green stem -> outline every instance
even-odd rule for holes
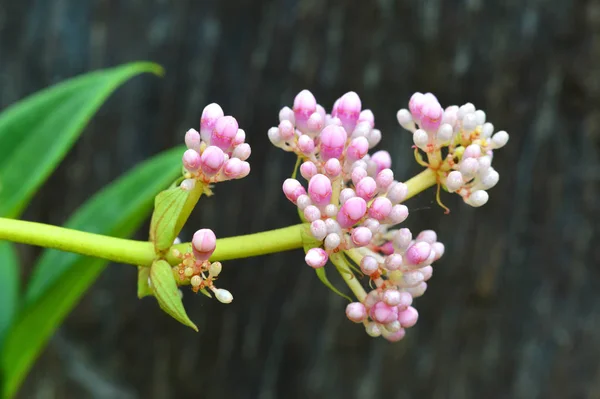
[[[240,236],[218,239],[216,249],[214,253],[211,257],[211,261],[222,261],[263,255],[297,249],[303,247],[302,232],[307,228],[308,224],[298,224],[282,228],[263,232]],[[186,252],[189,248],[189,243],[172,246],[181,252]],[[167,259],[172,265],[179,262],[171,253],[167,253]]]
[[[423,191],[437,184],[437,176],[435,171],[429,168],[427,168],[404,183],[408,186],[408,193],[405,200],[410,198]]]
[[[150,265],[155,257],[152,243],[118,238],[79,231],[61,227],[39,223],[5,218],[0,218],[0,240],[7,240],[20,243],[56,249],[104,259],[111,261],[136,265]]]
[[[337,270],[345,282],[354,294],[361,303],[366,298],[367,294],[357,277],[354,274],[351,269],[346,263],[346,261],[341,253],[331,254],[330,258],[331,262],[335,265]]]
[[[155,257],[154,248],[151,242],[130,240],[90,233],[46,224],[12,219],[0,218],[0,240],[8,240],[14,242],[56,249],[104,259],[114,262],[145,266],[151,265]],[[302,232],[305,227],[304,223],[279,229],[242,236],[217,239],[217,248],[210,260],[220,261],[268,254],[290,250],[302,247]],[[189,243],[174,246],[184,253],[189,247]],[[170,253],[167,258],[173,265],[179,262]]]

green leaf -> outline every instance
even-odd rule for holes
[[[198,328],[189,318],[184,308],[179,290],[173,274],[172,266],[164,260],[156,260],[151,267],[150,275],[152,286],[156,298],[161,308],[168,314],[181,323],[192,328],[197,332]]]
[[[150,273],[150,267],[143,267],[139,266],[138,269],[138,278],[137,291],[137,295],[139,299],[143,298],[147,296],[152,296],[153,292],[151,286],[149,285]]]
[[[19,305],[20,268],[17,255],[12,244],[5,241],[0,241],[0,347],[18,309]]]
[[[52,250],[46,250],[35,267],[31,281],[26,291],[25,302],[26,307],[20,314],[7,336],[4,347],[0,351],[0,367],[4,372],[4,396],[9,397],[14,395],[29,369],[52,334],[105,267],[107,262],[103,260]],[[152,208],[154,197],[181,173],[180,159],[184,149],[180,147],[168,151],[141,164],[102,190],[84,204],[66,224],[66,227],[97,233],[121,237],[127,237],[134,233],[149,214]]]
[[[155,250],[157,254],[162,254],[172,246],[175,239],[185,223],[203,191],[203,187],[201,183],[196,183],[193,188],[185,189],[185,186],[178,186],[167,189],[156,196],[154,211],[152,217],[150,231],[150,239],[154,244]]]
[[[86,74],[57,84],[15,103],[0,114],[0,216],[15,217],[21,213],[37,189],[44,182],[70,149],[90,119],[114,90],[133,76],[147,72],[162,75],[162,68],[157,64],[146,62],[138,62]]]
[[[352,303],[352,299],[337,289],[328,279],[326,274],[325,267],[320,267],[322,268],[315,269],[317,275],[321,282],[332,291],[338,295],[346,299]]]

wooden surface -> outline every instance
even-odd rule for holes
[[[410,148],[410,136],[398,127],[394,115],[414,91],[434,91],[443,104],[474,102],[497,127],[511,133],[509,145],[493,161],[502,178],[485,207],[472,210],[452,195],[443,196],[453,212],[447,217],[434,203],[433,191],[408,202],[410,229],[436,228],[447,249],[425,296],[416,302],[421,318],[401,344],[369,339],[361,328],[344,319],[344,301],[325,289],[304,263],[301,251],[225,263],[221,281],[236,297],[228,307],[186,292],[185,303],[201,331],[197,334],[164,316],[153,301],[135,299],[135,269],[115,264],[108,269],[55,336],[24,385],[20,398],[600,398],[600,256],[598,227],[600,223],[600,1],[538,0],[391,1],[293,0],[232,1],[0,0],[0,106],[4,107],[22,97],[55,82],[89,70],[141,59],[159,62],[168,70],[165,78],[139,77],[118,91],[101,110],[74,149],[29,208],[25,218],[59,224],[91,194],[142,159],[182,141],[186,129],[197,126],[203,105],[215,101],[240,121],[253,148],[251,176],[242,181],[217,185],[215,198],[204,199],[185,230],[187,237],[199,227],[211,227],[222,237],[280,227],[296,222],[295,211],[280,192],[281,182],[293,167],[293,157],[270,146],[266,137],[282,105],[290,105],[299,89],[308,88],[327,106],[347,90],[357,90],[384,133],[383,147],[393,153],[395,173],[406,179],[417,171]],[[29,268],[38,250],[23,249],[23,259]]]

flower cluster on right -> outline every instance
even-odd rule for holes
[[[371,111],[363,108],[359,96],[352,91],[337,99],[329,115],[309,91],[305,90],[296,95],[293,108],[284,107],[279,114],[279,125],[270,129],[268,135],[273,145],[297,155],[301,162],[299,170],[307,185],[292,177],[283,183],[284,195],[300,209],[303,220],[309,223],[310,240],[306,246],[306,264],[320,271],[330,260],[358,299],[347,306],[346,315],[353,322],[363,324],[367,333],[374,337],[381,336],[392,342],[401,340],[418,319],[418,313],[412,305],[413,299],[423,294],[433,271],[432,263],[443,256],[444,247],[433,230],[423,231],[414,237],[409,229],[395,227],[408,217],[408,208],[401,203],[411,195],[410,181],[404,183],[396,180],[391,167],[391,155],[385,151],[368,152],[381,140],[381,132],[375,128],[375,118]],[[432,94],[415,93],[410,100],[409,110],[403,109],[398,112],[398,120],[403,127],[413,133],[416,159],[430,170],[428,185],[443,185],[451,192],[457,192],[471,206],[482,206],[488,199],[486,191],[498,182],[498,173],[491,167],[492,151],[506,144],[509,136],[503,131],[493,134],[494,127],[485,121],[485,114],[470,104],[448,107],[445,111]],[[361,274],[369,278],[369,292],[365,291],[358,278]],[[427,163],[423,159],[418,148],[427,154]]]
[[[493,151],[506,145],[510,136],[504,131],[494,132],[494,125],[486,120],[486,115],[484,111],[476,109],[473,104],[467,103],[461,106],[449,106],[444,110],[435,96],[430,93],[414,93],[409,102],[409,108],[399,110],[397,114],[398,121],[402,127],[412,133],[415,146],[427,154],[429,162],[426,166],[434,169],[440,173],[440,183],[444,185],[449,192],[460,194],[466,204],[476,207],[484,205],[490,199],[487,191],[496,185],[499,179],[499,174],[491,165],[493,157]],[[447,153],[444,158],[441,151],[447,148]]]

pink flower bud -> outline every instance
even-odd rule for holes
[[[324,170],[328,177],[335,178],[339,176],[342,171],[342,167],[338,158],[331,158],[325,163],[324,168]]]
[[[367,316],[367,312],[365,307],[362,303],[358,302],[354,302],[347,305],[346,310],[346,315],[352,322],[359,323],[365,320]]]
[[[436,260],[440,259],[443,255],[445,251],[445,247],[443,243],[439,242],[436,242],[432,243],[432,250],[435,251],[436,256],[435,256],[434,260]]]
[[[322,241],[327,235],[327,228],[326,224],[323,220],[319,219],[320,220],[314,220],[311,224],[310,229],[311,233],[316,240]]]
[[[356,194],[354,190],[350,188],[344,188],[340,193],[340,198],[339,196],[340,202],[340,204],[344,204],[345,202],[351,198],[356,197]]]
[[[225,176],[229,179],[239,179],[246,176],[249,172],[249,164],[237,158],[232,158],[227,160],[223,166],[222,170]]]
[[[221,148],[214,146],[208,146],[204,151],[201,156],[201,167],[202,171],[205,176],[210,177],[216,175],[220,171],[223,166],[225,162],[225,155],[221,149]]]
[[[239,145],[245,142],[246,135],[244,130],[242,129],[238,129],[233,141],[232,144],[234,147]]]
[[[391,155],[386,151],[382,150],[376,152],[371,155],[371,159],[377,166],[376,174],[380,173],[382,170],[391,168]]]
[[[436,131],[440,127],[443,115],[443,110],[440,104],[436,101],[428,101],[421,109],[422,114],[420,122],[420,126],[424,129],[428,131]]]
[[[312,248],[307,251],[305,258],[305,262],[311,267],[316,269],[325,266],[328,260],[328,255],[326,251],[320,248]]]
[[[189,149],[184,152],[182,159],[183,164],[185,169],[193,173],[197,171],[200,167],[201,162],[201,158],[200,154],[196,151],[192,149]]]
[[[372,238],[372,232],[366,227],[358,227],[353,229],[351,235],[351,239],[354,244],[358,247],[362,247],[368,245]]]
[[[305,189],[298,180],[292,179],[286,179],[283,184],[283,191],[285,195],[292,203],[296,204],[299,196],[307,194],[306,193]]]
[[[405,258],[409,265],[417,265],[421,264],[428,259],[431,252],[431,245],[426,242],[420,241],[409,247],[405,253]]]
[[[479,158],[481,155],[481,147],[476,144],[472,144],[468,146],[465,148],[462,158],[463,160],[467,158]]]
[[[247,160],[251,154],[251,149],[249,144],[245,143],[242,143],[238,145],[234,148],[234,150],[231,156],[237,158],[243,161]]]
[[[394,179],[394,175],[392,170],[390,169],[384,169],[379,172],[378,173],[376,177],[376,182],[379,189],[383,191],[388,189],[391,184],[393,183]]]
[[[369,144],[368,140],[364,137],[359,137],[352,139],[346,151],[346,156],[349,161],[355,161],[363,158],[368,152],[369,148]]]
[[[394,233],[393,242],[394,247],[400,251],[403,251],[408,248],[412,240],[412,234],[408,228],[403,228],[398,230]]]
[[[380,225],[379,221],[373,218],[369,218],[364,221],[363,224],[366,227],[374,234],[378,233],[379,231]]]
[[[278,127],[281,137],[284,141],[291,141],[295,138],[296,134],[294,126],[289,120],[285,120],[281,121]]]
[[[377,261],[374,257],[370,256],[366,256],[362,258],[360,265],[361,271],[366,275],[371,275],[379,270],[379,265]]]
[[[405,336],[406,334],[406,330],[402,328],[396,331],[385,335],[384,338],[388,341],[393,343],[401,341]]]
[[[398,313],[397,318],[397,319],[401,324],[403,328],[409,328],[413,326],[417,323],[418,318],[418,314],[417,310],[413,307],[412,306],[407,308],[407,309],[403,311]]]
[[[399,312],[404,310],[409,307],[412,303],[413,301],[413,297],[410,293],[405,291],[401,291],[400,294],[400,300],[398,304],[397,303],[397,308]]]
[[[379,221],[383,221],[387,218],[391,211],[393,206],[391,202],[388,198],[384,197],[378,197],[373,200],[374,201],[370,204],[368,212],[370,217],[375,219]]]
[[[202,229],[197,231],[193,236],[192,241],[192,247],[194,255],[197,261],[203,261],[208,260],[213,253],[216,247],[216,237],[213,231],[209,229]]]
[[[421,273],[423,277],[423,281],[428,281],[432,276],[433,271],[433,267],[430,265],[428,266],[426,266],[418,270],[421,272]]]
[[[309,118],[307,122],[307,127],[310,132],[316,133],[320,132],[323,128],[325,124],[325,121],[323,116],[318,112],[314,112]]]
[[[356,186],[356,194],[360,197],[368,201],[374,197],[377,191],[377,185],[374,179],[368,176],[360,180]]]
[[[307,128],[307,122],[311,115],[317,110],[317,106],[316,99],[310,91],[306,90],[302,90],[295,98],[293,107],[295,120],[295,123],[299,130],[304,132]]]
[[[388,270],[391,271],[399,270],[402,265],[403,261],[403,259],[401,255],[396,253],[393,253],[385,257],[384,267]]]
[[[396,307],[389,306],[384,301],[379,301],[370,309],[369,314],[371,319],[378,323],[385,324],[395,321],[398,317],[398,311]]]
[[[185,139],[185,143],[188,149],[191,149],[200,152],[200,144],[201,140],[199,132],[194,129],[190,129],[186,132]]]
[[[408,187],[403,183],[399,182],[395,182],[390,185],[386,194],[387,198],[393,203],[391,204],[396,204],[404,200],[408,194]]]
[[[211,136],[210,145],[216,146],[220,148],[224,151],[226,151],[231,147],[239,128],[238,124],[235,118],[231,116],[225,116],[218,119],[215,124]]]
[[[393,244],[390,240],[382,245],[381,245],[379,249],[384,255],[390,255],[394,253],[394,249]]]
[[[307,220],[307,221],[312,223],[313,222],[321,218],[321,214],[320,209],[313,205],[310,205],[305,208],[303,212],[304,216]]]
[[[298,142],[297,145],[300,150],[303,154],[308,155],[312,154],[315,148],[315,144],[313,139],[307,135],[303,134],[298,138]]]
[[[331,180],[326,176],[322,174],[316,174],[310,179],[308,187],[308,194],[312,202],[318,206],[325,206],[330,203],[332,194],[332,189]]]
[[[358,197],[354,197],[347,200],[341,207],[338,213],[337,217],[337,221],[342,228],[348,228],[359,222],[365,214],[367,209],[367,205],[364,199]]]
[[[406,220],[409,214],[408,209],[405,205],[399,204],[393,206],[391,211],[387,219],[390,225],[394,225],[399,224]]]
[[[200,124],[200,134],[203,141],[207,143],[207,145],[211,145],[211,135],[216,123],[218,119],[224,116],[224,113],[221,107],[217,103],[212,103],[205,107],[202,113]]]
[[[339,118],[344,128],[349,132],[353,131],[359,118],[361,110],[361,101],[358,95],[354,92],[348,92],[341,97],[336,103],[337,107],[335,105],[332,115]]]
[[[371,110],[367,109],[360,112],[359,117],[357,123],[366,122],[370,125],[371,128],[373,128],[375,123],[374,116],[373,112]]]
[[[427,283],[423,282],[418,285],[419,286],[406,288],[406,291],[410,293],[413,298],[416,298],[422,296],[425,292],[427,288]]]
[[[302,163],[300,167],[300,172],[303,178],[307,180],[307,181],[311,179],[318,172],[316,166],[313,162],[309,161],[305,161],[307,162]]]
[[[295,122],[294,113],[290,108],[286,106],[281,109],[279,113],[279,121],[288,120],[293,123]]]
[[[365,169],[361,168],[355,168],[352,172],[351,176],[353,182],[355,186],[359,185],[361,181],[367,177],[367,172]],[[357,189],[356,191],[357,195],[359,195]]]
[[[320,135],[320,141],[319,146],[321,159],[325,160],[325,161],[331,158],[340,158],[344,150],[347,138],[346,131],[342,127],[334,125],[327,125],[322,131]]]
[[[422,115],[422,108],[427,101],[426,97],[420,92],[415,92],[411,97],[409,103],[409,109],[412,115],[413,120],[419,123]]]
[[[431,230],[425,230],[420,232],[416,238],[417,241],[423,241],[428,243],[431,244],[435,243],[437,240],[437,235],[435,231]]]

